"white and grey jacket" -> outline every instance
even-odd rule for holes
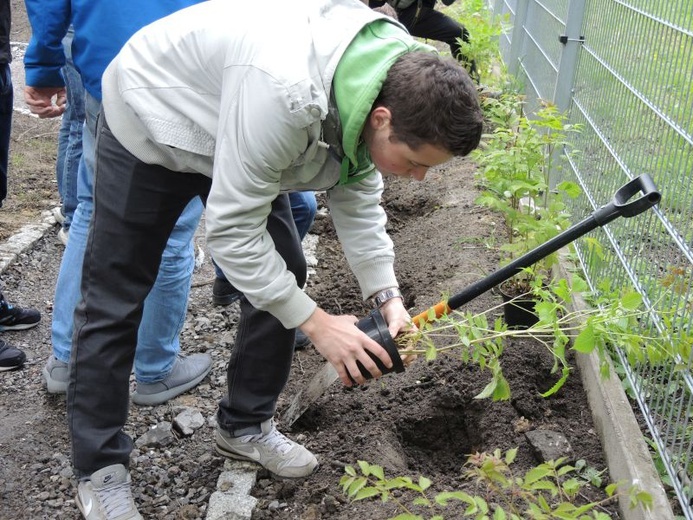
[[[385,287],[396,286],[393,245],[385,231],[386,216],[380,204],[382,177],[375,171],[354,184],[338,185],[341,160],[354,161],[356,143],[342,143],[341,156],[322,139],[324,121],[328,115],[332,84],[337,68],[349,46],[353,67],[341,75],[363,75],[363,81],[342,104],[349,113],[340,115],[345,135],[358,135],[392,60],[416,45],[403,27],[355,0],[255,0],[248,2],[210,0],[182,10],[142,29],[132,37],[105,71],[102,84],[104,112],[111,130],[126,149],[145,163],[157,164],[174,171],[200,173],[213,178],[206,210],[207,242],[213,256],[230,281],[258,308],[270,312],[287,327],[296,327],[310,317],[317,304],[299,288],[265,229],[272,202],[280,192],[295,190],[328,190],[331,213],[349,263],[361,286],[364,299]],[[374,72],[372,63],[358,64],[358,36],[367,25],[368,38],[393,39],[391,46],[383,45],[382,60]],[[373,26],[384,26],[382,34],[369,29]]]

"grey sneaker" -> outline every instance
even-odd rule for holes
[[[79,482],[76,502],[85,520],[143,520],[137,509],[132,496],[131,487],[131,478],[125,466],[116,464],[101,469],[93,473],[90,478]]]
[[[312,474],[318,466],[318,462],[315,456],[303,446],[289,439],[277,430],[273,420],[269,419],[261,424],[261,433],[253,435],[247,435],[239,437],[233,437],[228,432],[217,426],[216,433],[216,451],[221,455],[230,458],[257,462],[272,473],[280,477],[291,478],[297,478],[306,477]]]
[[[199,384],[209,372],[212,366],[211,355],[199,353],[188,356],[179,355],[175,362],[171,371],[166,378],[161,381],[152,383],[137,383],[136,391],[132,395],[133,404],[151,406],[161,404],[183,393]]]
[[[42,371],[47,387],[48,394],[63,394],[67,392],[68,378],[68,364],[57,359],[55,356],[51,355],[48,360]]]

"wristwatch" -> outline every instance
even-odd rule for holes
[[[372,298],[374,305],[378,308],[382,307],[383,304],[390,300],[394,298],[399,298],[403,300],[403,296],[399,289],[395,287],[391,288],[385,289],[374,294]]]

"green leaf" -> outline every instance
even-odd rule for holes
[[[419,479],[419,485],[423,491],[429,488],[432,483],[431,480],[425,477],[421,476]]]
[[[354,479],[347,491],[348,496],[353,497],[367,484],[367,479],[363,477]]]
[[[530,484],[535,482],[551,474],[551,470],[544,466],[539,466],[529,470],[525,475],[524,480],[526,484]]]
[[[476,399],[483,399],[491,397],[493,394],[495,389],[497,385],[497,381],[493,378],[484,388],[481,392],[473,397]]]
[[[625,294],[621,297],[620,302],[621,306],[627,310],[636,310],[641,306],[642,302],[642,297],[639,293],[635,292],[630,292]]]
[[[370,468],[370,472],[369,474],[374,476],[380,480],[385,480],[384,472],[382,467],[377,465],[371,465]]]
[[[560,379],[548,390],[546,392],[542,393],[542,397],[548,397],[554,394],[564,385],[568,378],[570,374],[570,367],[563,367],[562,371],[562,375]]]
[[[499,373],[495,376],[497,379],[497,384],[493,393],[492,397],[494,401],[509,400],[511,393],[509,384],[502,374],[503,373]]]
[[[375,487],[366,487],[359,490],[354,497],[355,502],[356,501],[372,497],[381,494]]]
[[[499,507],[495,509],[493,516],[493,520],[506,520],[507,516],[504,510],[500,507]]]
[[[593,351],[595,346],[595,331],[593,325],[590,323],[588,323],[575,339],[573,345],[573,349],[579,352],[584,353],[589,353]]]
[[[473,504],[474,502],[472,497],[466,493],[461,491],[454,492],[442,492],[436,495],[434,500],[438,504],[442,506],[447,506],[448,502],[453,499],[468,503],[469,504]]]

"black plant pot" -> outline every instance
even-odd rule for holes
[[[502,286],[498,288],[504,303],[504,319],[509,329],[525,329],[529,328],[538,322],[539,318],[534,309],[537,301],[530,295],[523,295],[519,297],[515,297],[507,293]]]
[[[388,353],[393,363],[392,368],[387,368],[378,357],[369,352],[369,356],[374,360],[376,364],[383,374],[388,374],[392,372],[400,373],[405,371],[405,368],[396,345],[387,327],[385,320],[379,310],[375,309],[357,323],[357,327],[384,348]],[[372,380],[372,376],[361,363],[357,361],[357,365],[364,378]]]

